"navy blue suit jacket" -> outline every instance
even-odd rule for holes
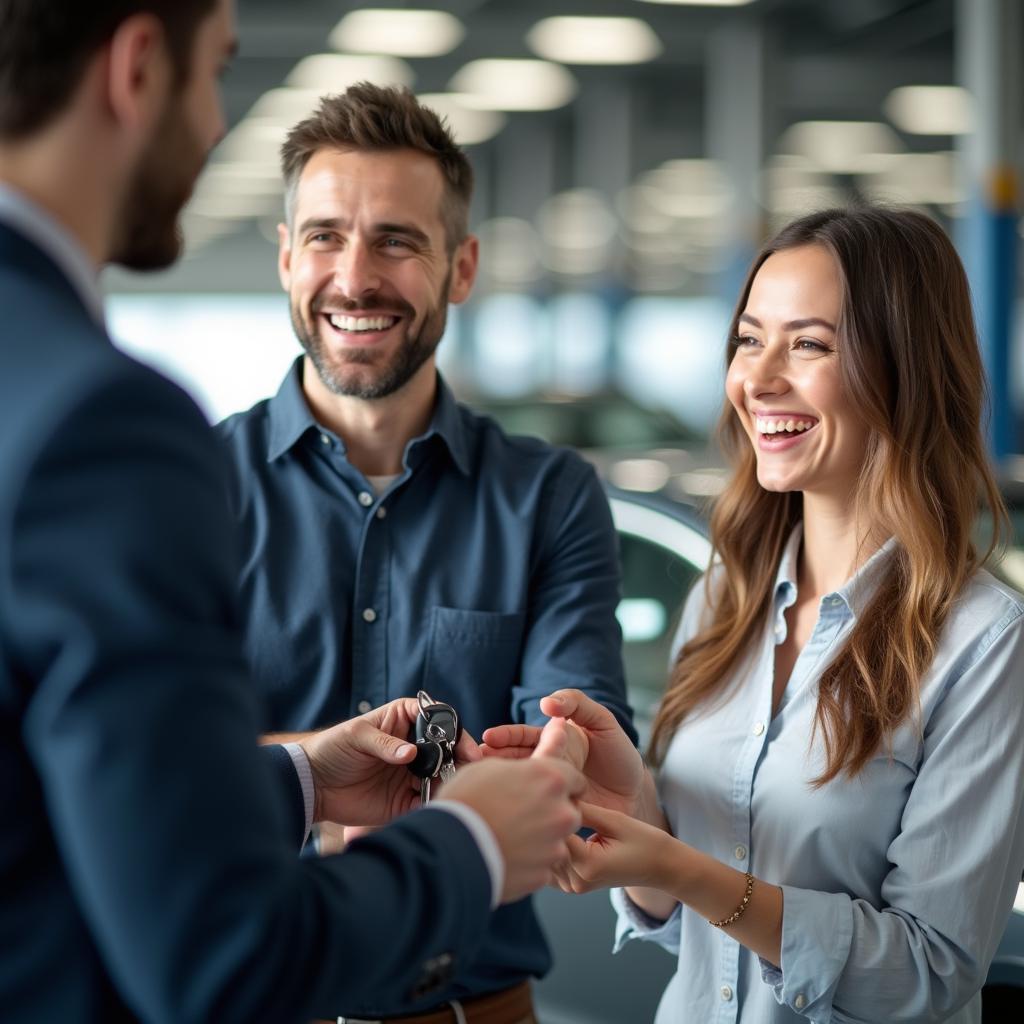
[[[302,795],[286,752],[257,748],[257,718],[237,631],[235,546],[218,444],[185,394],[115,350],[51,260],[20,235],[0,224],[0,935],[0,1017],[5,1021],[303,1021],[390,986],[413,997],[445,984],[459,952],[474,949],[488,919],[489,877],[471,835],[453,816],[429,809],[414,813],[333,858],[297,858]]]

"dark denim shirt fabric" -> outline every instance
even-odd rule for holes
[[[621,661],[621,634],[615,615],[620,592],[617,542],[606,498],[592,468],[575,453],[531,438],[509,437],[492,421],[457,403],[440,377],[434,415],[427,431],[407,444],[400,476],[379,497],[363,474],[348,462],[342,440],[316,423],[301,392],[302,359],[298,359],[276,396],[219,425],[233,463],[232,498],[243,545],[242,597],[248,655],[265,699],[265,730],[303,729],[333,723],[422,688],[456,707],[472,736],[500,722],[544,723],[538,700],[558,688],[577,687],[610,708],[635,741]],[[439,1000],[483,994],[547,972],[551,958],[528,900],[498,910],[476,961],[462,965],[454,985]],[[338,1008],[339,1013],[362,1016],[415,1012],[421,1006],[396,1003],[394,993],[382,992],[378,1006]]]

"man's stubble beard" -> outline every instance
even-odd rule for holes
[[[118,222],[120,231],[112,247],[111,261],[133,270],[145,271],[163,269],[172,265],[181,255],[184,244],[178,220],[207,154],[189,128],[181,95],[175,92],[168,99],[168,103],[150,143],[141,158],[126,192]]]
[[[317,328],[317,322],[306,324],[295,300],[290,300],[290,314],[295,334],[326,388],[334,394],[366,400],[381,399],[403,388],[435,352],[444,333],[447,321],[448,297],[452,271],[450,267],[441,288],[439,304],[428,311],[419,330],[412,334],[411,315],[414,311],[406,303],[403,313],[409,324],[399,345],[386,364],[374,371],[373,367],[379,355],[373,347],[345,349],[340,355],[331,355]],[[372,312],[374,305],[385,306],[385,300],[377,299],[370,302],[360,302],[360,312]],[[368,373],[346,373],[345,369],[360,366],[372,368]],[[311,308],[312,316],[318,317],[318,304],[315,299]],[[387,308],[394,308],[396,304],[390,301]]]

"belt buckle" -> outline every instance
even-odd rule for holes
[[[385,1022],[381,1020],[372,1020],[342,1016],[338,1016],[336,1024],[385,1024]]]

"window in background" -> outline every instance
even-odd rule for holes
[[[107,299],[108,328],[117,345],[130,355],[151,366],[184,388],[195,400],[211,423],[275,393],[291,362],[300,350],[291,327],[286,298],[282,295],[114,295]]]
[[[482,394],[506,397],[525,395],[546,387],[551,378],[552,359],[550,349],[549,321],[543,306],[534,299],[526,295],[502,294],[486,297],[478,303],[474,318],[474,363],[473,384]]]
[[[552,386],[556,391],[577,394],[585,394],[603,390],[607,387],[612,361],[611,317],[607,303],[599,295],[584,293],[569,293],[556,296],[549,303],[552,352],[554,361]]]
[[[724,398],[724,356],[730,311],[722,301],[710,298],[679,298],[641,297],[626,303],[619,320],[617,342],[618,384],[623,390],[643,403],[665,407],[675,413],[685,425],[702,434],[707,434],[714,422]]]

